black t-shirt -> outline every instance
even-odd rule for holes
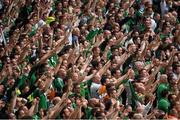
[[[0,112],[0,119],[8,119],[8,114],[4,111],[6,111],[6,108],[5,107],[1,109]]]

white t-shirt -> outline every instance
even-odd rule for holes
[[[92,82],[90,89],[91,97],[94,98],[98,98],[99,96],[98,95],[98,91],[101,85],[102,84],[99,84]]]
[[[154,19],[151,19],[151,27],[153,31],[154,31],[157,26],[157,24]]]

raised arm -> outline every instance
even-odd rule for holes
[[[156,89],[159,84],[159,80],[156,80],[153,84],[149,84],[146,86],[147,90],[145,94],[153,93]]]
[[[156,35],[156,36],[155,40],[150,43],[147,47],[147,49],[156,51],[160,45],[161,41],[159,35],[160,34]]]
[[[47,53],[43,56],[42,57],[37,64],[41,64],[45,62],[47,59],[51,57],[53,53],[57,53],[62,50],[64,46],[64,42],[65,42],[67,37],[66,37],[61,41],[59,41],[61,42],[57,44],[55,48]]]
[[[149,79],[146,85],[147,86],[153,83],[155,79],[156,74],[158,73],[161,67],[161,65],[159,65],[150,75],[148,78]]]
[[[117,96],[120,96],[124,90],[125,88],[123,84],[121,84],[118,89],[117,92]]]
[[[59,53],[63,48],[68,38],[68,37],[70,34],[72,30],[72,27],[71,27],[69,31],[69,32],[66,33],[65,37],[61,40],[57,42],[57,44],[54,49],[45,54],[40,60],[37,64],[41,64],[45,62],[47,59],[51,57],[53,53]],[[72,24],[71,22],[72,26],[73,26],[73,25],[75,21],[75,19],[73,19]]]
[[[84,73],[92,59],[92,56],[88,56],[88,57],[85,62],[85,63],[80,71],[81,74]]]
[[[81,117],[81,112],[82,104],[80,100],[78,100],[76,101],[77,105],[77,108],[70,114],[69,119],[80,119]]]
[[[100,43],[104,43],[102,42],[106,39],[104,39],[102,34],[100,34],[96,36],[95,37],[96,40],[92,46],[91,44],[90,52],[94,47],[98,47],[102,44]]]
[[[124,62],[128,59],[129,55],[126,51],[123,55],[117,57],[116,60],[118,65],[118,69],[123,63],[124,65]]]
[[[73,81],[69,80],[68,85],[68,89],[66,93],[64,93],[60,101],[59,100],[59,104],[58,102],[52,109],[50,109],[49,113],[50,112],[48,119],[55,119],[56,117],[66,105],[66,100],[68,97],[72,89],[72,82]]]
[[[120,38],[119,37],[115,43],[115,45],[121,44],[125,44],[124,43],[128,37],[132,34],[133,31],[130,32],[126,34],[125,32]]]
[[[118,79],[117,80],[116,84],[115,84],[117,88],[122,82],[122,81],[128,78],[130,73],[130,69],[129,71]]]
[[[156,96],[152,95],[150,100],[146,106],[144,108],[143,115],[146,119],[147,114],[150,110],[152,106],[155,99],[155,97]]]
[[[110,59],[97,73],[98,74],[101,76],[105,73],[106,70],[110,67],[111,63]]]
[[[147,50],[146,43],[148,41],[142,41],[141,44],[141,46],[139,50],[140,56],[140,60],[144,60],[144,56],[145,56]]]
[[[95,75],[96,73],[92,74],[88,76],[85,76],[82,82],[85,82],[92,79]]]
[[[59,61],[56,67],[55,68],[54,73],[56,76],[57,72],[58,72],[63,60],[61,57],[59,57]]]
[[[67,97],[65,94],[66,97],[63,97],[59,103],[57,103],[52,109],[51,108],[49,112],[50,112],[48,116],[48,119],[55,119],[62,110],[66,105],[66,101],[65,103]]]
[[[167,66],[171,66],[173,63],[173,59],[175,54],[179,52],[179,50],[178,52],[175,48],[171,53],[171,55],[169,59],[168,60]]]
[[[32,105],[28,112],[28,116],[32,116],[37,112],[39,111],[36,111],[38,106],[39,100],[36,98],[35,98],[32,103]]]
[[[102,58],[105,62],[107,59],[107,54],[110,49],[110,46],[108,44],[105,48],[105,52],[104,50]]]
[[[10,104],[10,111],[13,112],[15,111],[13,111],[16,105],[17,96],[15,91],[13,91],[12,94],[12,98]]]

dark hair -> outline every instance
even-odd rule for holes
[[[168,95],[168,99],[171,103],[171,107],[173,107],[175,105],[175,101],[173,101],[173,95],[174,95],[176,94],[172,94],[172,93]]]
[[[114,45],[111,47],[111,51],[114,52],[117,48],[118,50],[118,46]]]
[[[108,83],[106,86],[107,91],[113,86],[115,85],[112,83]]]
[[[20,119],[33,119],[33,117],[31,116],[25,116]]]
[[[102,85],[105,85],[107,77],[104,75],[102,75],[101,82]]]
[[[119,70],[114,68],[112,69],[111,70],[111,74],[113,77],[116,73],[117,70]]]
[[[159,119],[164,119],[165,114],[166,115],[164,111],[160,110],[159,112],[160,113],[156,115],[156,118]]]
[[[129,112],[128,116],[131,120],[132,119],[135,113],[134,112],[134,111],[130,112]]]
[[[92,63],[93,68],[97,68],[99,64],[97,60],[92,60],[91,65]]]
[[[171,83],[172,83],[172,79],[174,76],[174,74],[172,73],[168,75],[168,82]]]
[[[112,105],[112,103],[111,99],[110,99],[106,101],[105,104],[105,110],[108,111]]]
[[[96,49],[100,48],[98,47],[93,47],[92,52],[96,51]]]
[[[63,55],[71,48],[73,47],[69,45],[65,46],[63,48],[58,54],[59,57]]]
[[[162,98],[166,98],[169,93],[167,89],[165,89],[165,90],[161,92],[161,94]]]
[[[111,55],[110,58],[111,62],[112,61],[115,59],[115,55]]]
[[[102,115],[103,111],[97,111],[95,115],[96,118],[98,119],[102,119]]]

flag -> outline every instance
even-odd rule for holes
[[[95,30],[91,30],[89,33],[86,37],[87,40],[92,43],[92,39],[99,33],[99,29],[97,27]]]
[[[50,24],[50,23],[55,21],[55,18],[53,17],[48,17],[46,20],[46,24]]]
[[[17,96],[21,94],[21,91],[18,89],[15,91]]]
[[[132,96],[132,108],[135,109],[136,107],[136,101],[140,101],[140,100],[131,82],[132,81],[128,81],[131,92]]]

